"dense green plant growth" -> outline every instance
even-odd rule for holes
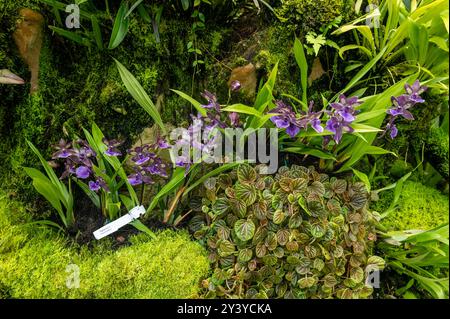
[[[447,132],[440,128],[432,128],[429,134],[426,145],[427,157],[436,169],[444,178],[448,180],[449,176],[449,136]]]
[[[402,230],[417,229],[428,230],[448,222],[449,216],[449,201],[448,196],[444,195],[437,190],[424,185],[419,182],[407,181],[404,185],[401,191],[400,196],[395,209],[388,214],[386,218],[382,219],[382,223],[388,230]],[[393,196],[391,192],[380,193],[381,198],[379,202],[374,203],[373,208],[381,213],[385,211],[389,206]]]
[[[20,204],[6,201],[2,194],[0,202],[0,297],[7,298],[190,298],[196,296],[200,279],[208,273],[208,262],[203,248],[190,240],[186,232],[163,231],[152,241],[145,234],[131,238],[131,246],[112,251],[108,241],[96,245],[91,249],[70,243],[64,238],[45,228],[39,229],[35,225],[22,223],[31,220]],[[73,264],[79,267],[79,288],[67,288],[66,282],[74,284],[73,268],[66,268]]]
[[[242,165],[230,174],[218,176],[215,186],[207,191],[208,199],[203,201],[203,215],[198,215],[191,221],[191,228],[196,231],[195,236],[203,238],[210,251],[209,259],[213,267],[213,274],[204,284],[206,297],[220,297],[325,298],[329,297],[348,298],[368,298],[372,293],[372,288],[364,283],[370,268],[376,265],[382,270],[384,260],[371,254],[371,246],[376,237],[374,226],[377,217],[367,210],[368,194],[364,184],[347,182],[315,171],[313,167],[307,168],[299,166],[281,167],[275,176],[258,175],[257,170],[247,165]]]
[[[289,25],[295,33],[304,32],[304,36],[308,31],[317,31],[321,26],[326,25],[333,21],[337,17],[343,14],[344,4],[344,0],[285,0],[281,0],[281,5],[275,11],[280,21]]]
[[[396,292],[406,298],[418,298],[409,289],[416,284],[427,291],[432,298],[444,299],[448,299],[449,295],[449,277],[448,273],[449,259],[449,227],[447,223],[438,227],[425,231],[406,231],[392,232],[385,235],[384,241],[378,244],[378,248],[382,251],[387,261],[387,265],[398,273],[403,274],[411,278],[405,287],[399,287]]]

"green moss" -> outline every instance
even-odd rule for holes
[[[444,178],[448,179],[449,175],[449,137],[448,133],[438,128],[434,128],[430,130],[427,141],[427,156],[433,165]]]
[[[382,220],[382,224],[389,229],[394,230],[421,229],[430,229],[438,226],[444,223],[448,222],[449,206],[449,201],[448,196],[443,195],[435,189],[427,187],[420,183],[408,181],[404,184],[398,204],[398,208],[389,214],[386,218]],[[392,195],[388,195],[381,198],[379,205],[387,208],[392,200]]]
[[[111,243],[107,240],[96,243],[92,249],[69,243],[66,239],[47,228],[41,228],[19,223],[28,220],[24,209],[20,205],[8,202],[4,197],[0,197],[0,298],[187,298],[196,297],[200,279],[208,273],[208,262],[204,250],[199,244],[192,242],[186,232],[165,231],[158,234],[156,239],[150,240],[147,236],[139,235],[131,238],[132,245],[115,251],[111,251]],[[79,267],[79,288],[68,288],[66,284],[73,272],[70,268],[71,263]]]
[[[328,24],[334,20],[337,16],[341,15],[344,4],[344,0],[281,0],[281,6],[275,10],[282,22],[289,24],[293,30],[304,32],[304,34],[312,30],[317,30],[322,26]]]

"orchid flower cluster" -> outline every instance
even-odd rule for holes
[[[61,179],[74,176],[79,179],[84,180],[92,179],[88,183],[90,189],[96,192],[103,188],[108,193],[109,189],[105,181],[100,176],[95,176],[93,168],[95,163],[93,162],[97,155],[96,153],[85,140],[79,139],[73,142],[67,142],[62,138],[57,145],[52,146],[57,150],[52,156],[52,159],[57,160],[63,160],[65,169],[60,178]],[[117,146],[121,144],[115,141],[108,147],[107,152],[117,152]]]
[[[170,145],[166,141],[161,138],[158,138],[157,142],[153,144],[146,144],[129,149],[127,152],[131,157],[132,167],[133,173],[128,176],[129,183],[134,186],[144,184],[153,184],[154,182],[152,176],[156,175],[167,179],[167,165],[157,154],[158,150],[170,148]]]
[[[339,96],[339,101],[330,104],[330,110],[324,110],[317,112],[313,112],[314,102],[311,101],[307,112],[295,113],[290,106],[279,100],[275,101],[276,107],[268,112],[275,114],[270,118],[277,128],[284,129],[289,136],[293,139],[302,130],[306,130],[309,125],[318,133],[322,133],[324,129],[321,125],[321,117],[323,113],[328,117],[325,125],[325,129],[332,132],[334,141],[339,144],[342,139],[344,131],[350,133],[355,132],[351,125],[355,120],[359,111],[355,108],[361,104],[357,96],[347,98],[344,94]],[[394,106],[386,111],[391,117],[384,131],[383,135],[389,132],[392,139],[397,136],[398,130],[394,121],[400,116],[412,121],[414,118],[409,109],[415,105],[424,101],[420,94],[427,90],[427,86],[421,86],[417,79],[413,85],[405,84],[406,94],[391,98]],[[324,136],[324,145],[327,145],[331,138],[328,136]]]
[[[201,95],[208,103],[201,105],[207,112],[205,117],[199,113],[197,116],[191,114],[192,124],[182,134],[181,139],[177,140],[175,143],[176,148],[180,149],[186,146],[199,151],[203,154],[211,154],[217,144],[218,136],[215,131],[220,128],[235,127],[239,127],[240,123],[239,113],[231,112],[227,120],[222,120],[221,115],[221,105],[218,103],[217,98],[214,94],[206,90]],[[179,167],[184,167],[188,171],[192,163],[191,154],[188,156],[184,155],[178,156],[175,165]],[[237,81],[232,82],[232,91],[238,91],[241,84]],[[200,140],[196,137],[202,137]]]
[[[383,135],[389,132],[390,137],[393,139],[398,135],[398,129],[395,124],[394,121],[400,116],[408,120],[414,120],[412,113],[408,110],[415,105],[420,103],[424,103],[425,101],[420,95],[428,89],[426,86],[421,86],[419,80],[416,80],[413,85],[405,84],[405,88],[406,94],[403,94],[397,97],[393,97],[391,98],[393,105],[387,112],[390,116],[390,118],[385,128]]]
[[[326,129],[334,134],[334,139],[337,144],[341,141],[344,131],[351,133],[355,130],[351,126],[352,122],[356,119],[355,116],[359,111],[354,109],[361,104],[357,96],[346,98],[343,94],[339,96],[339,102],[331,103],[330,105],[332,110],[327,112],[329,119],[326,124]]]
[[[292,138],[296,136],[300,131],[302,129],[306,129],[309,124],[315,131],[319,133],[323,132],[323,127],[319,124],[321,123],[320,118],[322,112],[314,112],[312,111],[314,104],[313,102],[310,103],[308,111],[304,114],[301,114],[300,117],[293,111],[291,107],[286,104],[280,100],[275,101],[276,108],[272,109],[269,113],[275,113],[275,115],[271,117],[271,121],[279,128],[286,129],[286,133]]]
[[[56,152],[52,154],[52,159],[57,160],[63,160],[65,169],[60,178],[61,179],[72,177],[86,181],[91,191],[97,192],[103,190],[108,193],[110,192],[108,185],[102,177],[95,173],[94,167],[97,160],[97,154],[85,140],[79,139],[73,142],[67,142],[62,138],[58,144],[54,145]],[[164,149],[171,147],[163,139],[159,138],[155,144],[147,144],[133,148],[127,151],[131,158],[133,173],[128,176],[128,182],[134,186],[142,184],[153,184],[152,175],[157,175],[163,177],[167,177],[167,166],[157,154],[157,150]],[[122,152],[118,149],[124,142],[115,139],[109,140],[103,138],[102,142],[106,145],[105,156],[114,157],[122,156]]]
[[[330,104],[331,110],[313,112],[314,104],[313,100],[309,104],[308,111],[297,114],[293,111],[291,107],[279,100],[275,101],[276,107],[268,113],[274,113],[270,120],[279,128],[285,129],[287,134],[293,139],[302,129],[305,130],[310,126],[318,133],[323,133],[324,128],[321,124],[321,117],[323,113],[326,113],[329,117],[325,128],[334,134],[334,139],[336,143],[339,143],[342,137],[344,131],[353,132],[353,128],[349,125],[355,120],[355,114],[357,114],[355,107],[360,104],[357,97],[346,98],[344,95],[341,95],[338,102]]]

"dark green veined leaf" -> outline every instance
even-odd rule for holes
[[[288,229],[280,229],[277,233],[277,240],[280,245],[283,246],[288,242],[290,235],[290,233]]]
[[[253,253],[251,249],[245,248],[246,249],[241,249],[239,252],[238,258],[239,262],[243,262],[245,263],[251,260]]]
[[[310,230],[311,235],[315,238],[320,238],[324,236],[326,232],[325,228],[322,225],[318,224],[313,224],[315,225],[311,225]]]
[[[247,206],[243,199],[230,199],[229,202],[231,208],[236,215],[237,216],[240,218],[245,218],[247,214]]]
[[[306,278],[301,278],[298,282],[299,287],[302,288],[310,288],[316,284],[317,283],[317,279],[314,277],[304,277]]]
[[[309,191],[312,193],[316,194],[320,196],[323,196],[325,193],[325,189],[324,185],[320,182],[318,181],[314,181],[309,187]]]
[[[247,164],[243,164],[238,167],[237,171],[237,175],[239,182],[243,183],[247,183],[249,184],[255,182],[257,176],[254,168]]]
[[[242,219],[240,220],[239,220],[235,223],[234,228],[236,234],[239,239],[243,241],[247,241],[253,238],[256,229],[255,224],[250,220],[246,220]]]
[[[313,215],[311,216],[317,217],[324,216],[326,213],[326,211],[321,203],[317,201],[309,201],[308,204],[308,211]]]
[[[252,205],[256,200],[257,198],[257,191],[253,185],[245,184],[237,184],[235,187],[235,191],[237,198],[242,199],[247,205],[248,206]]]
[[[265,244],[269,250],[274,250],[277,246],[277,237],[275,233],[273,232],[268,232],[267,236],[265,240]]]
[[[338,282],[336,278],[333,274],[329,273],[323,278],[324,284],[326,287],[333,288]]]
[[[277,297],[282,298],[285,294],[287,290],[287,286],[288,287],[286,282],[283,282],[275,286],[275,291],[277,295]]]
[[[235,251],[235,245],[229,241],[227,240],[221,240],[218,246],[218,252],[221,257],[225,257],[230,255],[234,253]]]
[[[266,246],[263,242],[260,242],[256,245],[255,250],[256,256],[259,258],[261,258],[266,255],[267,251],[267,247]]]
[[[228,240],[230,235],[230,229],[228,227],[224,226],[218,226],[217,229],[217,237],[222,240]]]
[[[341,194],[345,192],[347,188],[347,184],[346,180],[340,179],[336,179],[331,182],[331,184],[332,190],[337,194]]]
[[[266,201],[262,200],[260,200],[255,203],[253,208],[254,210],[255,217],[259,219],[260,220],[266,219],[267,217],[268,209]]]
[[[291,216],[289,220],[289,228],[293,229],[296,228],[300,227],[301,224],[303,219],[302,218],[300,214],[295,214]]]
[[[267,235],[267,231],[268,232],[266,227],[258,227],[255,232],[255,234],[253,238],[252,242],[254,245],[260,242],[263,242]]]
[[[224,198],[217,198],[212,207],[212,210],[214,214],[219,216],[220,215],[225,214],[229,211],[230,207],[230,203],[228,199]]]
[[[284,221],[286,216],[284,212],[283,211],[279,209],[280,210],[276,210],[273,215],[273,222],[276,224],[280,224]]]
[[[350,205],[355,209],[360,209],[364,207],[366,205],[367,201],[367,197],[365,194],[359,193],[355,193],[350,199]]]
[[[364,270],[359,267],[355,268],[350,269],[350,278],[354,280],[357,283],[359,283],[363,281],[364,277]]]

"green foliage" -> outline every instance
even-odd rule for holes
[[[427,157],[435,168],[436,168],[441,175],[448,180],[449,176],[449,137],[448,133],[439,128],[432,128],[429,133],[426,145],[427,154],[426,152]]]
[[[448,196],[441,194],[438,190],[425,186],[418,182],[407,181],[404,185],[398,202],[397,207],[394,211],[390,212],[386,218],[382,219],[382,225],[391,230],[399,230],[418,229],[427,230],[438,226],[448,222],[449,204]],[[385,195],[381,195],[381,200],[374,209],[380,208],[381,213],[383,208],[389,206],[392,199],[389,193]]]
[[[197,297],[199,282],[208,272],[208,262],[203,248],[190,240],[186,232],[165,231],[158,234],[156,239],[151,240],[143,234],[129,238],[133,245],[113,251],[107,241],[96,243],[92,249],[71,244],[47,228],[39,229],[34,225],[19,224],[21,218],[28,220],[23,209],[18,205],[7,201],[0,197],[0,296],[11,298],[181,298]],[[66,283],[71,273],[65,269],[70,264],[78,265],[80,272],[80,287],[71,289],[67,288]]]
[[[369,238],[374,238],[375,217],[367,210],[368,194],[363,183],[349,183],[344,180],[318,173],[313,167],[307,168],[294,165],[290,168],[284,166],[273,176],[257,174],[259,166],[242,165],[229,174],[218,176],[213,198],[203,200],[203,212],[207,214],[211,224],[202,221],[205,216],[197,215],[192,220],[190,226],[195,236],[204,240],[209,249],[213,273],[204,286],[206,297],[289,298],[368,298],[372,293],[372,288],[365,285],[366,272],[376,263],[382,268],[384,261],[379,257],[371,255],[371,243]]]
[[[354,64],[356,68],[364,66],[372,59],[378,56],[380,61],[373,69],[371,73],[373,75],[382,71],[391,77],[399,78],[409,75],[413,72],[420,71],[424,79],[433,79],[431,86],[448,94],[448,44],[446,40],[448,36],[448,2],[444,0],[428,0],[417,3],[408,8],[402,0],[384,0],[372,11],[337,29],[333,34],[337,35],[349,32],[353,32],[355,39],[354,43],[341,47],[340,52],[341,58],[344,51],[357,49],[361,54],[361,59]],[[368,76],[365,80],[377,83],[376,76]],[[384,86],[388,87],[389,80],[386,80]],[[373,27],[369,27],[368,21]]]
[[[387,265],[399,273],[411,278],[406,287],[398,288],[397,293],[401,293],[405,298],[409,296],[408,291],[415,282],[422,288],[426,290],[432,298],[439,299],[448,299],[449,295],[449,278],[448,274],[449,258],[449,227],[447,223],[438,227],[425,231],[414,232],[408,231],[386,233],[384,241],[377,245],[386,257]],[[440,269],[447,273],[443,273],[435,272]]]
[[[276,14],[281,21],[290,25],[293,30],[307,33],[310,31],[318,31],[321,26],[329,24],[337,17],[342,14],[344,0],[281,0],[281,6],[275,9]]]
[[[28,167],[24,168],[27,175],[32,178],[34,187],[38,193],[40,193],[53,207],[57,212],[64,226],[68,228],[72,226],[75,220],[74,213],[74,201],[71,189],[70,182],[68,187],[59,179],[53,169],[42,156],[39,151],[31,142],[27,141],[29,146],[39,159],[45,171],[46,175],[37,169]]]

